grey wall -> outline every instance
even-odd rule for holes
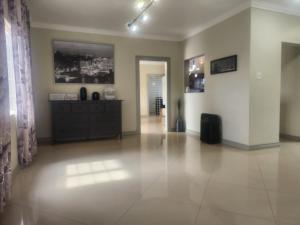
[[[136,131],[137,127],[136,102],[136,87],[135,60],[136,56],[150,56],[171,57],[171,126],[174,126],[176,114],[176,100],[182,96],[183,89],[182,85],[182,68],[181,47],[179,43],[175,42],[147,40],[143,39],[128,38],[91,34],[77,33],[43,29],[33,28],[31,33],[32,41],[33,80],[35,106],[37,125],[37,133],[39,138],[47,138],[51,136],[50,109],[48,99],[48,94],[53,92],[57,93],[64,92],[78,92],[82,85],[68,84],[55,84],[54,80],[52,44],[52,40],[65,40],[78,41],[92,43],[107,43],[115,45],[115,86],[119,99],[124,100],[123,105],[123,131],[127,132]],[[106,86],[102,85],[83,85],[87,87],[89,93],[96,91],[100,91]]]

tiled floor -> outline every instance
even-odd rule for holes
[[[122,141],[116,140],[109,140],[48,146],[40,146],[39,154],[31,167],[21,170],[17,175],[13,188],[13,198],[0,220],[0,225],[138,225],[300,225],[300,144],[295,142],[283,142],[280,148],[251,151],[238,150],[218,145],[212,146],[201,144],[197,137],[173,134],[144,134],[140,136],[126,136]]]
[[[155,116],[142,116],[141,119],[141,133],[146,134],[160,134],[165,132],[165,117]]]

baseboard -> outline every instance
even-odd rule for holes
[[[262,149],[273,148],[280,147],[280,142],[276,143],[263,144],[259,145],[252,145],[250,146],[250,150],[257,150]]]
[[[246,150],[257,150],[261,149],[272,148],[279,147],[280,145],[280,143],[261,144],[259,145],[247,145],[240,143],[228,140],[223,139],[222,144],[226,145],[227,146],[239,149]]]
[[[172,127],[168,129],[168,132],[176,132],[176,128],[174,127]],[[182,133],[184,132],[179,132]]]
[[[248,151],[249,147],[249,146],[239,143],[227,140],[222,140],[222,144],[230,147],[234,147],[234,148],[246,150],[247,149]],[[187,134],[194,136],[200,137],[200,132],[192,130],[187,129],[189,130],[185,131],[187,132]]]
[[[286,139],[296,141],[300,141],[300,137],[298,136],[291,135],[285,134],[280,134],[280,137]]]
[[[45,145],[52,144],[52,138],[50,137],[45,137],[41,138],[37,138],[37,141],[38,145]]]
[[[122,133],[123,136],[127,136],[136,135],[139,133],[136,131],[126,131]]]
[[[200,132],[187,129],[186,132],[187,134],[200,137]]]
[[[50,137],[44,137],[42,138],[37,138],[38,145],[45,145],[52,144],[52,138]],[[137,131],[126,131],[122,133],[123,136],[127,136],[136,135],[138,134]]]
[[[222,144],[227,146],[243,150],[255,150],[268,148],[272,148],[280,146],[280,143],[260,144],[262,145],[247,145],[240,143],[224,139],[222,140]],[[200,136],[200,132],[187,129],[186,133],[190,135],[196,136],[198,137]],[[300,141],[300,138],[299,139]]]

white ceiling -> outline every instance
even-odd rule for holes
[[[32,20],[32,25],[38,27],[58,28],[79,31],[79,30],[86,31],[120,35],[129,35],[127,30],[125,24],[137,14],[135,6],[136,0],[28,0],[31,12]],[[137,35],[152,38],[175,40],[181,40],[188,36],[192,35],[210,25],[218,22],[250,6],[250,0],[160,0],[149,12],[151,19],[148,23],[142,26]],[[292,14],[300,14],[300,0],[264,0],[264,2],[257,0],[253,0],[255,6],[259,5],[265,8],[272,8],[278,11],[281,9],[292,12]]]

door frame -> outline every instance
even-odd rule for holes
[[[136,93],[136,115],[137,129],[137,133],[140,134],[141,132],[141,118],[140,111],[141,113],[140,106],[140,61],[148,61],[165,62],[167,65],[167,74],[165,75],[167,78],[167,132],[171,132],[171,122],[170,124],[171,118],[170,108],[171,104],[171,61],[170,57],[144,56],[136,56],[136,88],[137,86]]]

